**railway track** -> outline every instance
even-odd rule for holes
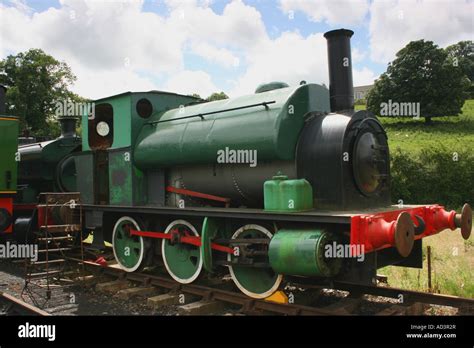
[[[327,309],[294,304],[290,305],[273,302],[252,299],[241,293],[202,285],[192,284],[178,284],[172,279],[164,276],[152,275],[145,273],[128,273],[119,268],[108,266],[102,266],[92,262],[84,261],[84,265],[94,273],[99,273],[116,279],[117,289],[121,287],[119,284],[127,281],[145,287],[154,287],[160,290],[170,291],[168,299],[177,295],[190,295],[190,298],[200,298],[195,302],[191,302],[195,307],[199,306],[198,302],[204,305],[217,302],[240,306],[243,313],[271,313],[283,315],[334,315],[339,314]],[[163,303],[172,304],[172,301],[163,301]],[[69,260],[80,262],[80,260],[70,258]],[[101,283],[104,284],[110,283],[112,289],[113,287],[112,282]],[[198,314],[198,311],[189,310],[193,313]],[[179,296],[175,299],[179,302]]]
[[[361,308],[367,305],[367,296],[374,296],[379,299],[375,302],[382,307],[371,314],[380,315],[403,315],[408,314],[421,315],[428,306],[435,305],[453,307],[458,309],[458,314],[474,314],[474,299],[438,294],[420,292],[389,287],[371,286],[340,282],[334,282],[330,288],[326,285],[301,284],[294,282],[290,282],[293,292],[303,294],[296,299],[303,299],[300,304],[296,303],[280,303],[269,301],[252,299],[241,293],[213,286],[193,284],[179,284],[167,276],[153,275],[146,273],[128,273],[117,267],[100,265],[96,263],[85,261],[84,265],[92,274],[105,276],[114,280],[96,285],[112,293],[120,293],[125,299],[128,295],[151,293],[154,288],[159,291],[160,295],[147,298],[149,303],[156,299],[156,306],[173,304],[177,306],[183,314],[211,314],[219,308],[230,306],[237,308],[236,313],[249,314],[306,315],[351,315],[366,314]],[[330,301],[323,301],[323,305],[305,304],[307,292],[324,294]],[[191,298],[191,302],[186,301],[178,302],[181,296]],[[70,261],[79,262],[81,260],[70,258]],[[341,292],[348,292],[347,296],[341,296]],[[333,292],[331,296],[327,296],[328,292]]]
[[[23,301],[9,294],[4,292],[0,292],[0,315],[18,315],[41,316],[50,316],[51,314],[34,306]]]
[[[356,284],[345,282],[336,281],[331,284],[331,288],[342,291],[346,291],[354,296],[363,295],[368,295],[381,297],[395,299],[400,303],[407,303],[411,304],[418,303],[429,305],[447,306],[448,307],[458,308],[462,313],[469,314],[474,314],[474,299],[466,298],[443,294],[422,292],[398,288],[381,286]],[[295,285],[307,288],[321,288],[321,286],[295,283]]]
[[[334,285],[336,289],[351,291],[358,291],[377,296],[396,298],[400,298],[401,294],[406,301],[419,302],[434,305],[448,306],[467,310],[474,311],[474,299],[458,297],[444,294],[430,293],[408,290],[398,288],[361,285],[355,285],[343,282],[336,282]]]

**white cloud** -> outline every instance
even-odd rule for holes
[[[25,0],[10,0],[10,3],[16,8],[22,11],[27,12],[31,12],[34,10],[30,7],[29,7]]]
[[[231,67],[237,67],[240,63],[240,59],[230,51],[224,48],[218,48],[205,42],[202,42],[193,44],[192,48],[192,52],[210,61],[218,64],[228,68]]]
[[[379,77],[373,71],[366,67],[361,68],[363,69],[358,69],[354,68],[353,71],[353,85],[355,86],[370,85],[374,83],[374,81]]]
[[[389,1],[375,1],[371,4],[370,37],[371,58],[375,61],[382,63],[387,63],[394,59],[396,53],[410,41],[422,39],[433,41],[442,47],[463,40],[471,40],[474,32],[473,12],[474,8],[473,2],[468,0],[450,1],[395,0]]]
[[[368,12],[369,6],[368,0],[280,0],[280,7],[282,11],[290,15],[292,10],[294,12],[300,11],[306,14],[311,21],[318,22],[322,22],[324,21],[331,25],[349,25],[358,24],[362,22]]]
[[[208,0],[168,1],[168,14],[164,15],[142,11],[143,1],[88,1],[61,0],[59,9],[51,8],[36,14],[21,0],[16,0],[11,7],[0,3],[0,57],[32,48],[41,48],[55,57],[68,63],[79,79],[72,90],[84,96],[94,98],[129,90],[165,89],[185,93],[200,93],[203,97],[220,90],[223,86],[215,86],[213,79],[223,81],[212,75],[213,71],[191,70],[184,62],[183,53],[188,50],[214,64],[231,69],[238,64],[243,73],[234,78],[232,91],[224,91],[232,96],[253,92],[261,82],[280,80],[296,86],[301,80],[318,83],[328,83],[326,40],[321,32],[305,36],[296,31],[279,32],[279,28],[268,27],[274,38],[270,38],[260,13],[257,9],[238,0],[228,3],[220,14],[213,12]],[[396,0],[369,3],[363,0],[345,1],[326,1],[280,0],[281,11],[301,11],[314,21],[324,21],[331,25],[359,24],[363,27],[370,8],[370,56],[378,62],[386,63],[394,57],[395,52],[411,40],[430,39],[441,45],[445,45],[472,37],[472,1],[460,1],[456,3]],[[354,85],[371,83],[377,76],[367,63],[369,53],[354,47],[352,54],[354,65]]]
[[[79,59],[87,66],[101,68],[122,68],[126,59],[134,69],[146,69],[153,74],[182,69],[183,65],[181,49],[186,38],[185,34],[175,30],[172,26],[168,24],[166,19],[156,14],[141,12],[142,1],[121,2],[87,1],[63,0],[63,6],[57,16],[49,16],[48,23],[37,23],[40,31],[45,39],[45,45],[49,47],[57,47],[60,41],[62,50]],[[55,31],[56,35],[45,30],[46,24],[49,24],[48,28],[61,28],[61,30]],[[46,17],[42,12],[39,16]]]
[[[165,85],[165,90],[173,91],[174,92],[189,95],[195,93],[199,94],[203,98],[207,97],[218,90],[212,81],[211,77],[208,73],[201,71],[193,71],[185,70],[173,75],[172,75]]]
[[[214,44],[221,45],[226,45],[244,49],[258,45],[260,40],[267,38],[267,33],[260,12],[253,7],[245,4],[240,0],[234,0],[225,6],[222,15],[217,14],[207,7],[197,6],[195,1],[184,1],[186,2],[170,1],[173,5],[170,15],[170,21],[176,30],[186,33],[189,39],[201,42],[204,41]]]
[[[363,62],[366,58],[367,55],[366,52],[364,52],[357,48],[351,48],[351,55],[353,62]]]
[[[93,99],[97,99],[129,91],[145,91],[157,89],[157,87],[151,80],[142,77],[130,70],[110,71],[106,70],[102,71],[97,71],[82,67],[81,65],[73,65],[71,67],[76,74],[79,77],[74,87],[75,92],[84,97]]]
[[[20,6],[8,7],[0,4],[0,34],[1,38],[0,57],[32,48],[40,48],[57,59],[66,61],[71,67],[78,79],[72,90],[86,97],[95,98],[122,91],[158,88],[151,80],[140,77],[140,72],[145,72],[150,77],[177,72],[183,69],[182,46],[186,39],[185,33],[178,32],[163,18],[155,14],[141,12],[142,3],[137,1],[126,1],[122,2],[61,0],[61,9],[50,8],[43,12],[31,14]]]
[[[29,11],[21,6],[6,7],[0,3],[0,57],[3,57],[12,52],[16,52],[33,47],[32,45],[36,42],[38,45],[41,41],[41,38],[34,38],[30,29],[28,29],[31,24],[31,21],[27,14]]]
[[[268,39],[261,41],[258,47],[250,50],[247,58],[248,66],[246,72],[235,82],[235,86],[229,95],[235,96],[249,93],[253,93],[258,85],[265,82],[276,81],[282,81],[292,85],[297,85],[302,79],[308,82],[323,83],[328,81],[327,66],[326,41],[321,33],[316,33],[305,38],[296,32],[283,32],[279,37],[273,40]]]
[[[292,86],[296,86],[303,80],[308,82],[329,85],[327,55],[327,43],[322,33],[315,33],[305,38],[298,33],[294,32],[284,32],[282,35],[274,40],[267,40],[261,44],[258,50],[256,49],[249,53],[248,60],[249,65],[245,73],[234,82],[234,88],[230,91],[229,95],[234,96],[245,94],[253,93],[258,85],[265,82],[276,81],[282,81],[287,83]],[[378,77],[373,71],[366,67],[360,68],[354,67],[353,72],[354,86],[371,84]]]
[[[217,14],[208,7],[210,1],[200,0],[182,2],[170,1],[168,16],[142,11],[143,1],[130,1],[60,0],[60,9],[50,8],[39,13],[32,13],[20,0],[13,6],[0,5],[0,57],[34,48],[40,48],[57,59],[67,61],[79,79],[72,89],[83,96],[95,98],[120,88],[124,90],[176,87],[182,91],[185,76],[188,84],[194,84],[192,92],[209,94],[217,90],[207,73],[186,71],[183,59],[184,47],[190,47],[196,54],[212,62],[228,67],[242,63],[231,50],[238,50],[244,58],[247,51],[268,37],[260,13],[254,8],[236,0],[226,5],[222,14]],[[153,85],[152,80],[166,80],[162,85]],[[197,79],[198,83],[188,80],[192,77]]]

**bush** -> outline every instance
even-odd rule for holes
[[[455,153],[442,146],[435,148],[424,149],[415,155],[404,152],[398,148],[391,155],[391,170],[392,180],[391,185],[392,199],[395,204],[400,200],[405,204],[425,204],[438,203],[452,209],[458,208],[465,203],[474,204],[474,155],[466,150]]]

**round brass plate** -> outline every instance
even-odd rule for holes
[[[397,219],[395,231],[395,245],[398,251],[401,256],[406,257],[410,254],[414,244],[414,224],[409,213],[405,212],[402,212]]]
[[[461,231],[462,237],[466,240],[470,238],[472,227],[472,210],[469,204],[465,203],[462,209],[461,216]]]

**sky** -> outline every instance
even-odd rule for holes
[[[186,94],[199,93],[203,98],[221,90],[232,97],[253,93],[259,84],[272,81],[282,81],[296,86],[301,81],[328,84],[326,39],[322,35],[328,30],[346,28],[355,31],[351,40],[354,86],[370,84],[384,71],[397,52],[412,40],[425,39],[444,47],[462,40],[472,40],[474,31],[474,0],[468,0],[198,0],[0,0],[0,59],[33,48],[40,48],[57,59],[64,61],[70,66],[77,79],[71,89],[83,97],[96,99],[127,91],[161,90]]]

